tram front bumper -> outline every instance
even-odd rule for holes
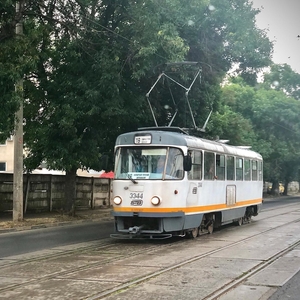
[[[115,219],[115,231],[118,233],[133,235],[153,235],[158,234],[169,233],[182,230],[184,223],[185,215],[183,212],[161,213],[130,212],[129,212],[112,212]]]

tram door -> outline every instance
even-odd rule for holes
[[[231,206],[236,204],[236,186],[234,185],[227,185],[226,190],[226,202],[227,206]]]
[[[192,165],[191,170],[192,171],[188,172],[189,187],[187,199],[187,206],[194,206],[198,204],[199,198],[199,193],[202,187],[202,181],[201,183],[202,175],[202,152],[199,150],[192,150],[188,153],[190,153],[192,160]]]

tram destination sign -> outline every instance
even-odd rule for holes
[[[135,136],[134,139],[134,143],[137,144],[151,144],[151,135],[137,135],[139,136]]]

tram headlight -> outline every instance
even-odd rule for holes
[[[122,200],[122,198],[118,196],[116,196],[116,198],[115,196],[113,200],[114,204],[119,205],[121,204]]]
[[[153,198],[152,196],[151,203],[156,206],[160,204],[161,202],[161,201],[160,197],[156,196],[154,196]]]

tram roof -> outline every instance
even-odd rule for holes
[[[138,131],[130,132],[119,135],[116,141],[116,146],[122,145],[126,145],[137,146],[134,141],[136,136],[144,136],[151,135],[151,144],[146,145],[160,146],[164,145],[179,146],[186,146],[190,148],[207,150],[215,152],[234,155],[243,156],[251,158],[262,159],[262,156],[258,153],[252,150],[242,147],[229,145],[216,141],[209,140],[202,138],[189,135],[185,132],[178,128],[177,132],[173,131],[170,129],[166,130],[162,130],[150,128],[142,128]],[[146,144],[139,144],[140,147]]]

